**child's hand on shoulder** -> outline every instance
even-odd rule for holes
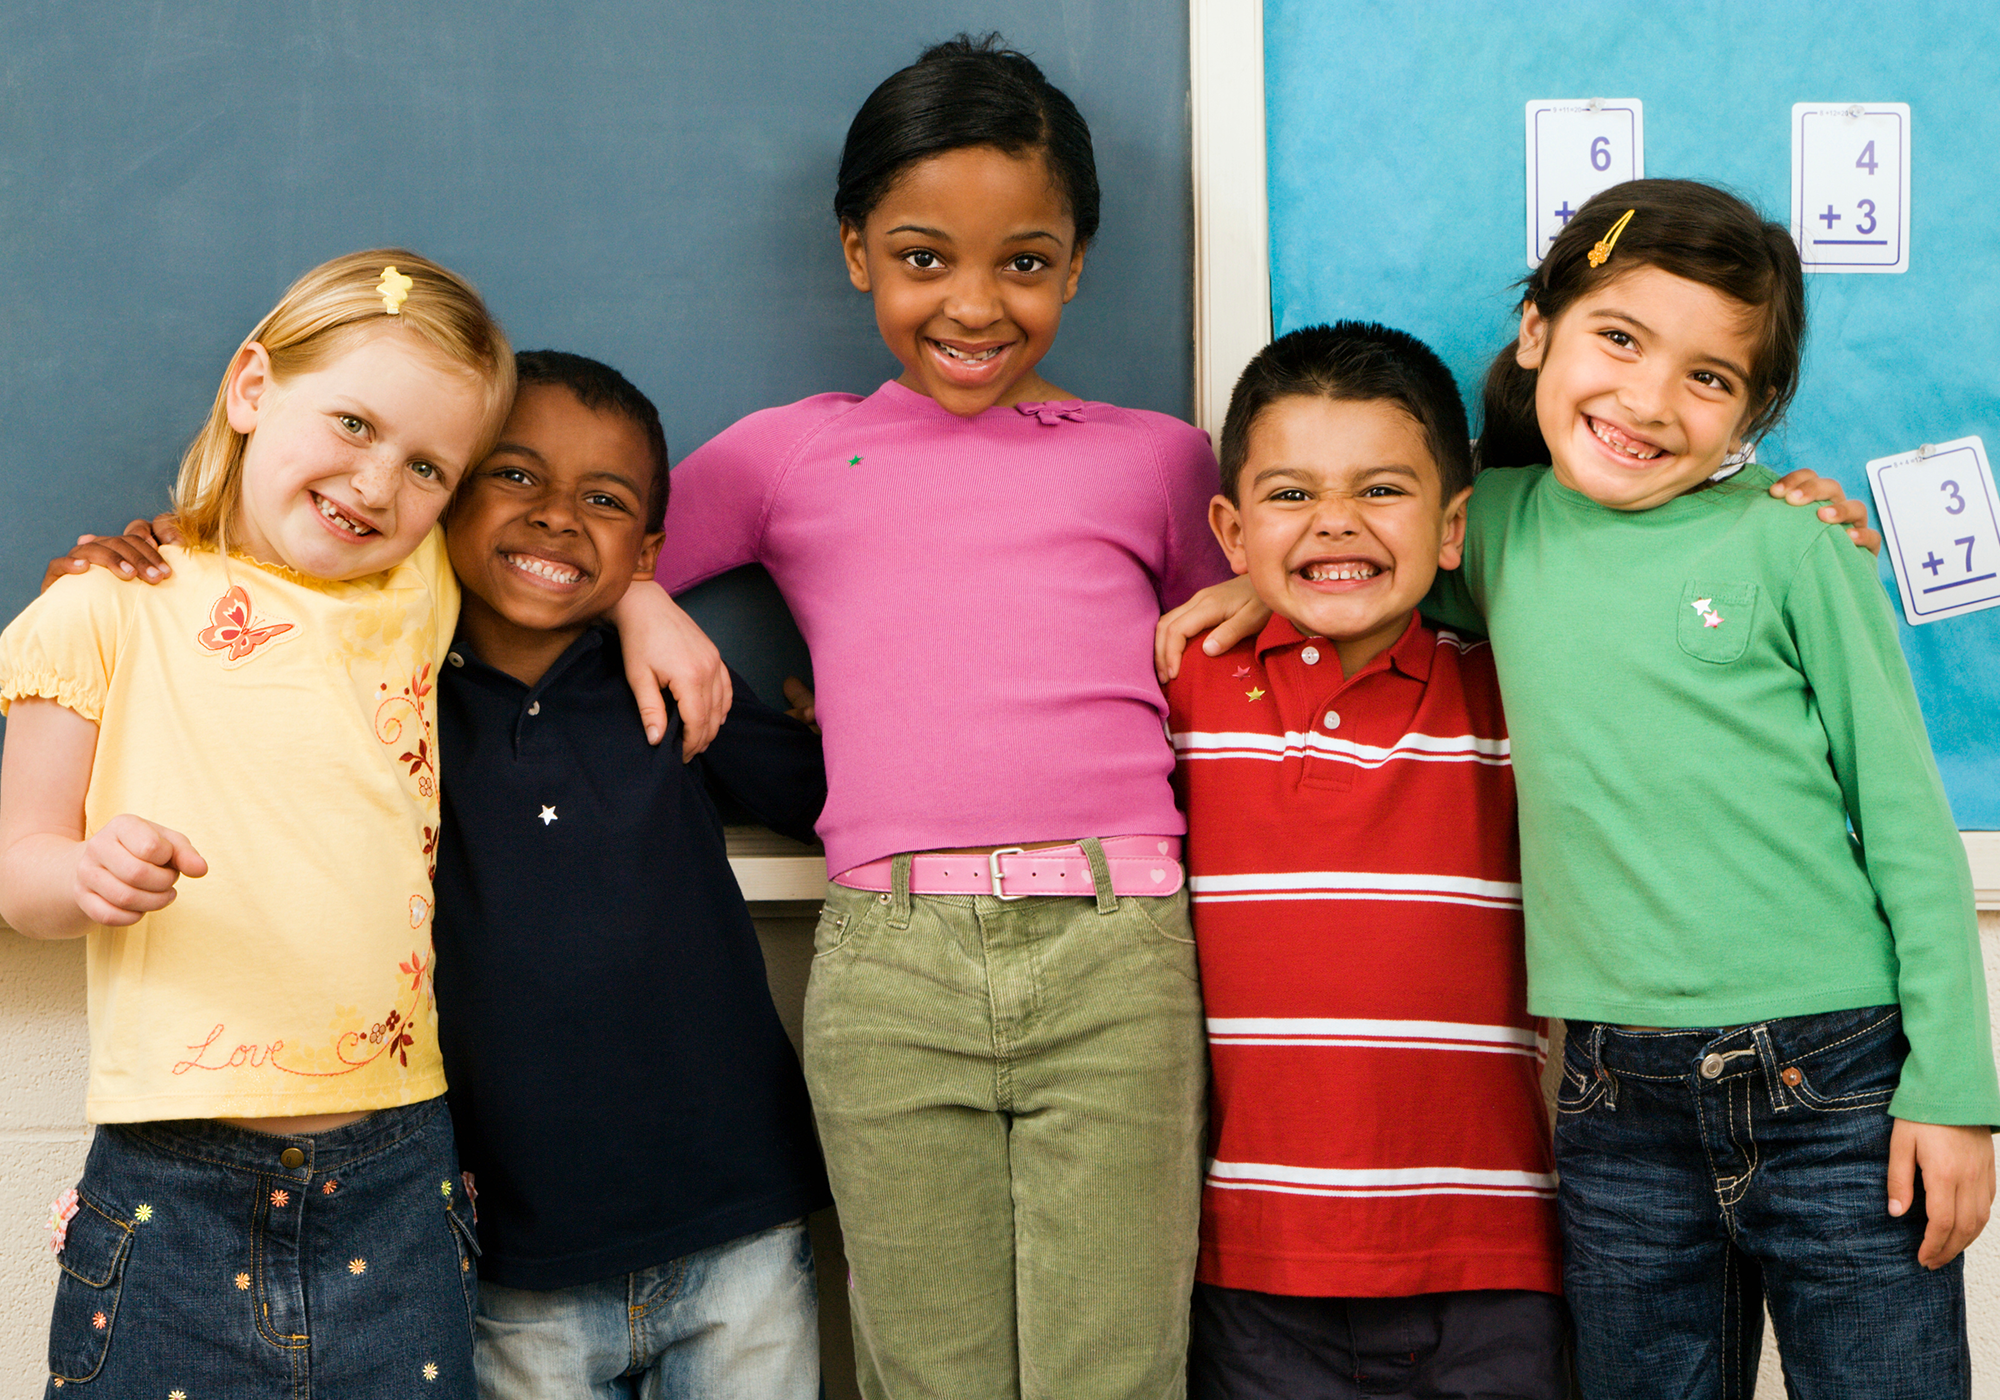
[[[81,535],[70,553],[49,561],[40,589],[45,592],[58,578],[82,572],[95,564],[128,579],[139,579],[156,584],[171,575],[172,569],[159,551],[159,545],[182,542],[171,513],[150,520],[136,519],[129,523],[122,534],[113,536]]]
[[[75,891],[78,907],[92,922],[109,927],[130,926],[144,915],[165,907],[176,899],[175,885],[182,874],[195,879],[208,873],[208,864],[184,834],[128,813],[113,818],[80,846],[75,872]]]
[[[1800,468],[1781,477],[1768,488],[1771,495],[1797,507],[1819,500],[1818,518],[1827,523],[1845,523],[1850,541],[1879,557],[1883,537],[1868,526],[1866,504],[1846,498],[1839,482],[1832,478],[1822,478],[1808,468]]]
[[[1206,629],[1214,629],[1202,648],[1207,655],[1221,655],[1246,638],[1259,634],[1273,613],[1258,597],[1247,576],[1240,576],[1198,591],[1187,602],[1163,615],[1156,625],[1155,650],[1156,677],[1163,686],[1177,676],[1187,642]]]
[[[1917,1260],[1928,1269],[1940,1268],[1956,1257],[1980,1234],[1988,1220],[1996,1191],[1995,1158],[1992,1134],[1986,1126],[1935,1125],[1897,1119],[1893,1123],[1887,1182],[1888,1212],[1893,1218],[1906,1214],[1914,1197],[1916,1171],[1922,1171],[1927,1223]]]
[[[628,681],[632,686],[649,744],[658,744],[667,731],[667,714],[660,693],[663,687],[675,696],[684,726],[683,759],[690,760],[709,746],[728,714],[734,697],[730,674],[714,644],[656,582],[640,581],[630,587],[611,612],[620,635]]]

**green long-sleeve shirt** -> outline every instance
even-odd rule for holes
[[[1538,1014],[1664,1027],[1726,1024],[1899,1002],[1911,1048],[1891,1110],[1899,1118],[1942,1124],[1998,1124],[2000,1111],[1970,876],[1873,562],[1836,527],[1768,496],[1762,469],[1642,512],[1612,511],[1565,487],[1543,467],[1483,473],[1471,500],[1464,566],[1424,607],[1448,622],[1469,603],[1485,615],[1507,707],[1519,796],[1531,1007]]]

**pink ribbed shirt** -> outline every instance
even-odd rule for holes
[[[1174,756],[1164,732],[1165,704],[1151,669],[1151,636],[1159,612],[1229,573],[1205,519],[1219,476],[1205,433],[1165,415],[1092,402],[1021,404],[963,418],[893,381],[866,398],[830,393],[747,416],[676,467],[657,578],[674,592],[751,561],[765,565],[782,592],[811,650],[830,792],[819,826],[832,874],[895,852],[1185,830],[1170,787]]]

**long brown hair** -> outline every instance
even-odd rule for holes
[[[407,249],[381,248],[356,252],[321,264],[299,278],[242,342],[263,345],[277,380],[316,369],[343,352],[366,332],[393,326],[417,335],[444,357],[483,380],[488,389],[488,421],[474,458],[483,457],[498,434],[514,395],[514,360],[506,337],[475,289],[456,274]],[[239,500],[246,436],[232,428],[226,415],[229,377],[226,373],[207,420],[183,455],[173,498],[178,524],[190,547],[216,548]],[[411,282],[395,316],[389,315],[379,285],[390,265]]]
[[[1690,180],[1646,179],[1617,184],[1588,200],[1558,235],[1544,261],[1522,284],[1521,310],[1532,304],[1551,324],[1578,299],[1635,267],[1650,266],[1708,287],[1761,313],[1762,327],[1746,390],[1756,408],[1742,432],[1751,441],[1780,421],[1797,387],[1806,325],[1805,293],[1799,256],[1789,232],[1728,191]],[[1535,415],[1536,372],[1517,363],[1518,339],[1500,351],[1487,371],[1482,397],[1483,422],[1477,448],[1479,468],[1543,464],[1551,460]],[[1591,266],[1588,253],[1628,209],[1635,211],[1602,266]]]

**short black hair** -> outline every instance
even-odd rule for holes
[[[842,224],[858,229],[898,178],[914,163],[961,148],[994,147],[1014,157],[1040,152],[1073,220],[1078,245],[1090,243],[1099,228],[1100,198],[1089,127],[1069,97],[1052,85],[1029,57],[1008,47],[997,32],[976,38],[966,33],[926,49],[915,63],[887,77],[866,99],[849,127],[840,164],[833,210]]]
[[[611,412],[636,424],[645,436],[653,462],[645,506],[645,522],[649,531],[662,528],[669,492],[669,467],[668,450],[659,414],[651,400],[615,369],[599,361],[568,352],[544,349],[518,352],[515,356],[517,391],[530,385],[555,385],[569,390],[584,407],[595,412]]]
[[[1472,453],[1464,405],[1452,373],[1429,347],[1410,334],[1374,323],[1343,321],[1300,328],[1275,340],[1250,361],[1233,390],[1222,433],[1220,458],[1222,491],[1232,502],[1237,500],[1238,481],[1247,455],[1249,435],[1258,418],[1275,402],[1290,397],[1394,403],[1418,424],[1439,474],[1444,502],[1473,482]]]

